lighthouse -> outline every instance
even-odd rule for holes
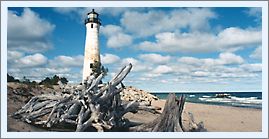
[[[85,49],[84,56],[83,75],[82,82],[84,82],[93,72],[92,68],[93,70],[94,63],[99,63],[100,65],[100,61],[99,42],[99,30],[101,23],[99,18],[99,14],[94,11],[94,9],[92,9],[92,11],[87,14],[87,18],[85,19],[86,31]]]

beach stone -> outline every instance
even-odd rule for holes
[[[140,103],[141,105],[145,105],[150,106],[152,101],[154,100],[158,100],[159,99],[158,97],[153,95],[146,91],[139,89],[136,88],[131,86],[127,86],[122,92],[120,92],[121,99],[125,101],[135,101]]]

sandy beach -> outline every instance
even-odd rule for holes
[[[210,105],[203,104],[191,103],[186,102],[183,114],[183,121],[187,113],[189,112],[193,113],[196,122],[203,121],[204,124],[206,129],[210,132],[261,132],[262,130],[262,110],[260,109],[245,108],[233,107],[226,106]],[[160,101],[155,101],[151,104],[155,106],[163,107],[165,103],[165,100],[158,100]]]
[[[211,105],[194,103],[190,103],[186,102],[185,105],[183,113],[183,126],[184,124],[186,128],[187,127],[188,121],[187,115],[189,111],[193,114],[195,122],[200,122],[201,120],[204,124],[204,125],[208,132],[261,132],[262,130],[262,109],[244,108],[225,106]],[[134,121],[139,122],[149,122],[156,118],[157,116],[148,112],[139,112],[136,114],[132,114],[130,113],[126,116]],[[152,102],[152,106],[164,107],[165,101],[166,100],[159,100],[157,101]]]
[[[261,132],[262,126],[262,113],[261,109],[242,108],[223,106],[211,105],[191,103],[186,102],[183,114],[183,124],[185,125],[189,124],[186,117],[188,112],[192,112],[196,123],[197,122],[203,121],[204,125],[208,132]],[[41,132],[46,132],[46,130],[35,127],[20,121],[12,118],[8,116],[8,131],[12,131]],[[129,113],[124,116],[134,122],[142,122],[144,123],[149,122],[156,118],[158,115],[143,111],[139,111],[139,112],[135,114]],[[165,100],[153,101],[152,105],[164,108]],[[7,112],[10,114],[16,111],[12,108]]]

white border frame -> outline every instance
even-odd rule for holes
[[[216,138],[221,137],[232,138],[268,138],[268,77],[268,16],[268,1],[197,1],[48,1],[1,1],[1,62],[1,84],[1,137],[8,138],[37,138],[41,137],[54,138],[119,138],[170,138]],[[262,66],[262,100],[263,98],[262,107],[262,132],[174,132],[176,133],[168,132],[107,132],[103,133],[89,132],[20,132],[7,132],[7,78],[6,73],[7,75],[7,8],[10,7],[85,7],[86,4],[92,7],[262,7]]]

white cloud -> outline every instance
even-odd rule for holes
[[[140,59],[145,61],[154,63],[159,64],[164,64],[168,62],[170,62],[168,61],[172,58],[169,56],[163,56],[159,54],[149,53],[151,54],[143,54],[139,55],[139,57]]]
[[[120,16],[122,14],[127,11],[142,11],[146,8],[140,7],[78,7],[80,8],[74,7],[56,7],[54,8],[53,8],[55,12],[66,15],[72,18],[72,19],[79,20],[81,23],[84,20],[88,12],[89,13],[93,8],[98,14],[99,12],[101,19],[102,17],[103,16],[112,16],[116,18],[116,16]]]
[[[45,56],[39,53],[36,53],[36,54],[24,56],[25,57],[16,57],[16,59],[10,59],[8,62],[8,67],[11,68],[30,68],[44,66],[46,63],[47,65],[48,60]]]
[[[100,31],[100,33],[105,35],[106,36],[112,36],[118,33],[118,32],[122,32],[123,31],[121,27],[116,25],[107,25],[105,26],[101,26]]]
[[[195,82],[197,81],[206,83],[209,82],[215,81],[218,83],[222,83],[226,82],[231,83],[229,82],[237,80],[254,79],[259,79],[260,71],[258,71],[258,68],[256,72],[255,72],[245,68],[249,68],[250,67],[240,65],[235,67],[231,67],[222,65],[213,65],[215,66],[207,67],[202,66],[198,67],[194,67],[196,68],[192,69],[193,71],[186,74],[183,76],[191,77],[186,79],[184,78],[181,80],[186,80],[188,81]],[[246,64],[246,65],[250,66],[247,64]]]
[[[253,16],[257,16],[257,15],[261,16],[262,12],[262,8],[260,7],[253,7],[249,8],[247,12],[249,14],[247,15]]]
[[[98,7],[93,9],[96,9],[97,12],[101,14],[105,14],[115,16],[117,16],[121,14],[127,10],[131,8],[129,7],[113,7],[115,8],[111,7]]]
[[[84,56],[81,55],[73,56],[74,57],[70,56],[61,55],[56,57],[52,60],[50,60],[49,65],[51,67],[81,67],[83,66]]]
[[[47,63],[47,58],[43,55],[39,53],[36,54],[32,55],[30,55],[26,56],[20,59],[21,64],[29,66],[39,66]]]
[[[210,78],[207,80],[208,79],[198,80],[201,82],[207,82],[217,80],[222,80],[222,77],[226,79],[228,79],[228,75],[232,75],[231,76],[230,78],[241,78],[239,77],[245,78],[249,73],[249,76],[257,76],[252,73],[250,73],[241,68],[229,68],[232,67],[238,67],[242,65],[240,64],[244,64],[244,59],[240,56],[227,52],[223,52],[225,53],[220,53],[218,58],[205,58],[185,57],[181,57],[177,59],[175,58],[169,60],[169,66],[167,65],[159,65],[159,63],[157,63],[146,61],[148,69],[145,69],[145,73],[143,77],[145,77],[148,79],[155,79],[157,80],[166,78],[168,79],[179,78],[180,82],[184,81],[185,82],[192,82],[196,80],[198,78]],[[239,74],[238,77],[236,77],[236,74]]]
[[[112,64],[118,62],[120,59],[121,58],[116,55],[106,53],[103,55],[101,55],[101,63],[104,64]]]
[[[251,64],[241,64],[230,66],[231,65],[226,65],[220,62],[220,58],[216,59],[209,58],[201,59],[195,58],[191,59],[191,57],[187,58],[178,59],[183,61],[171,64],[171,66],[164,65],[160,65],[155,68],[150,72],[145,73],[143,77],[152,82],[155,81],[159,81],[164,79],[166,80],[173,81],[173,83],[206,83],[229,84],[234,81],[241,82],[247,79],[256,80],[260,80],[261,74],[261,63]],[[198,65],[192,61],[197,61],[202,62]],[[185,60],[190,63],[181,63]]]
[[[107,46],[111,48],[120,48],[122,47],[131,45],[133,40],[132,36],[129,35],[123,32],[123,30],[120,26],[112,25],[107,25],[103,27],[101,27],[101,34],[103,34],[108,38],[107,42]]]
[[[219,58],[215,59],[211,58],[205,58],[201,59],[193,57],[184,57],[178,58],[178,62],[179,62],[196,66],[214,66],[223,65],[236,64],[240,64],[244,63],[244,59],[240,56],[233,54],[234,53],[224,52],[226,53],[221,53],[219,54]]]
[[[160,65],[156,67],[153,71],[153,73],[158,74],[165,74],[173,72],[173,69],[171,67],[164,65]]]
[[[129,8],[123,7],[115,7],[117,8],[109,7],[87,7],[83,8],[79,7],[81,8],[73,7],[54,7],[56,8],[52,8],[57,12],[63,14],[68,14],[66,15],[74,13],[81,16],[81,18],[85,18],[88,12],[89,13],[93,9],[98,13],[103,15],[107,14],[105,15],[117,16],[121,14]]]
[[[40,68],[39,70],[44,72],[46,76],[47,75],[58,74],[62,74],[70,72],[71,69],[69,68],[62,68],[56,67],[52,67],[50,68]]]
[[[157,77],[160,77],[161,75],[162,74],[154,73],[145,73],[144,75],[146,79],[151,80],[152,80]],[[142,79],[143,79],[143,78],[142,77]]]
[[[203,61],[197,58],[193,57],[181,57],[179,58],[178,58],[177,62],[178,60],[178,62],[192,65],[202,65],[203,63]]]
[[[165,33],[160,33],[155,35],[156,40],[155,42],[145,41],[139,44],[138,47],[140,49],[145,51],[156,52],[204,52],[211,51],[215,49],[217,49],[212,46],[208,44],[210,40],[209,38],[213,36],[199,34],[195,33],[195,34],[182,33],[184,34],[175,33],[171,33],[167,32]],[[213,39],[215,38],[211,38],[211,40]],[[209,37],[204,37],[207,36]]]
[[[80,8],[74,7],[57,7],[53,8],[53,10],[59,13],[64,14],[69,14],[73,12],[77,12]],[[87,14],[86,12],[85,15]]]
[[[244,60],[241,56],[239,56],[232,53],[226,52],[225,53],[221,53],[219,54],[219,58],[215,59],[211,58],[206,58],[202,59],[191,57],[182,57],[178,59],[178,63],[179,62],[196,66],[211,66],[222,65],[237,64],[241,64],[245,61]]]
[[[210,73],[209,72],[201,71],[195,71],[193,74],[193,76],[201,77],[205,77],[209,76]]]
[[[235,55],[236,54],[225,52],[227,53],[221,53],[219,56],[219,62],[222,64],[241,64],[245,61],[244,60],[241,56]]]
[[[128,46],[132,44],[132,37],[129,35],[121,33],[117,33],[119,34],[116,34],[110,37],[107,42],[107,46],[111,48],[120,48],[126,46]]]
[[[24,54],[20,52],[16,51],[9,51],[8,49],[7,54],[7,60],[8,62],[12,62],[14,60],[22,57],[23,55],[24,57]]]
[[[218,34],[218,39],[216,43],[220,46],[222,50],[233,49],[239,49],[236,47],[246,46],[254,44],[261,44],[262,39],[262,35],[261,30],[246,29],[242,29],[233,27],[229,27],[231,28],[227,28]]]
[[[222,51],[235,51],[243,48],[244,47],[252,46],[257,44],[261,44],[262,35],[260,30],[244,29],[237,28],[231,27],[232,28],[227,28],[222,31],[216,35],[203,32],[181,33],[176,32],[174,33],[169,32],[161,33],[155,35],[156,41],[154,42],[145,41],[139,44],[138,48],[142,50],[154,52],[175,52],[196,53]]]
[[[245,11],[248,16],[256,17],[255,21],[259,23],[260,24],[261,24],[262,14],[262,8],[260,7],[250,7],[249,9]]]
[[[226,79],[224,78],[231,80],[229,79],[234,79],[235,78],[239,80],[241,78],[242,79],[247,78],[251,78],[259,76],[256,74],[245,72],[241,72],[239,73],[222,73],[217,77],[224,79]]]
[[[195,80],[198,78],[206,78],[199,81],[207,82],[207,80],[220,80],[225,81],[225,80],[229,82],[232,78],[233,79],[237,78],[238,80],[244,78],[250,78],[248,79],[258,78],[261,71],[261,65],[260,63],[252,64],[244,63],[244,61],[241,57],[231,53],[221,53],[218,58],[215,59],[211,58],[206,58],[202,59],[191,57],[182,57],[178,59],[179,64],[187,64],[183,66],[186,67],[190,66],[191,68],[190,72],[188,72],[183,75],[187,76],[191,76],[190,80]],[[230,64],[234,64],[231,67]]]
[[[150,69],[150,67],[144,63],[141,63],[143,62],[137,60],[137,59],[129,57],[127,58],[122,59],[121,64],[123,66],[124,66],[130,63],[133,65],[132,71],[135,72],[139,72],[144,71]]]
[[[252,64],[244,64],[239,67],[244,68],[242,69],[246,70],[250,72],[261,72],[262,70],[262,64],[260,63],[254,63]]]
[[[250,57],[252,58],[261,60],[262,58],[262,46],[258,46],[251,54]]]
[[[18,15],[14,12],[9,10],[8,12],[7,39],[9,40],[7,41],[8,45],[7,46],[8,50],[12,50],[35,53],[36,52],[42,52],[52,48],[52,44],[49,40],[49,36],[50,36],[55,27],[56,26],[44,19],[41,19],[38,14],[37,14],[30,9],[25,7],[21,15]]]
[[[210,10],[211,9],[205,8],[189,8],[185,9],[179,9],[168,12],[154,10],[150,10],[149,12],[127,11],[123,14],[123,16],[121,20],[121,24],[123,25],[126,30],[141,37],[150,36],[157,33],[165,31],[173,31],[176,29],[184,28],[188,28],[188,27],[192,30],[203,30],[209,26],[208,24],[208,20],[216,17],[215,13]]]

